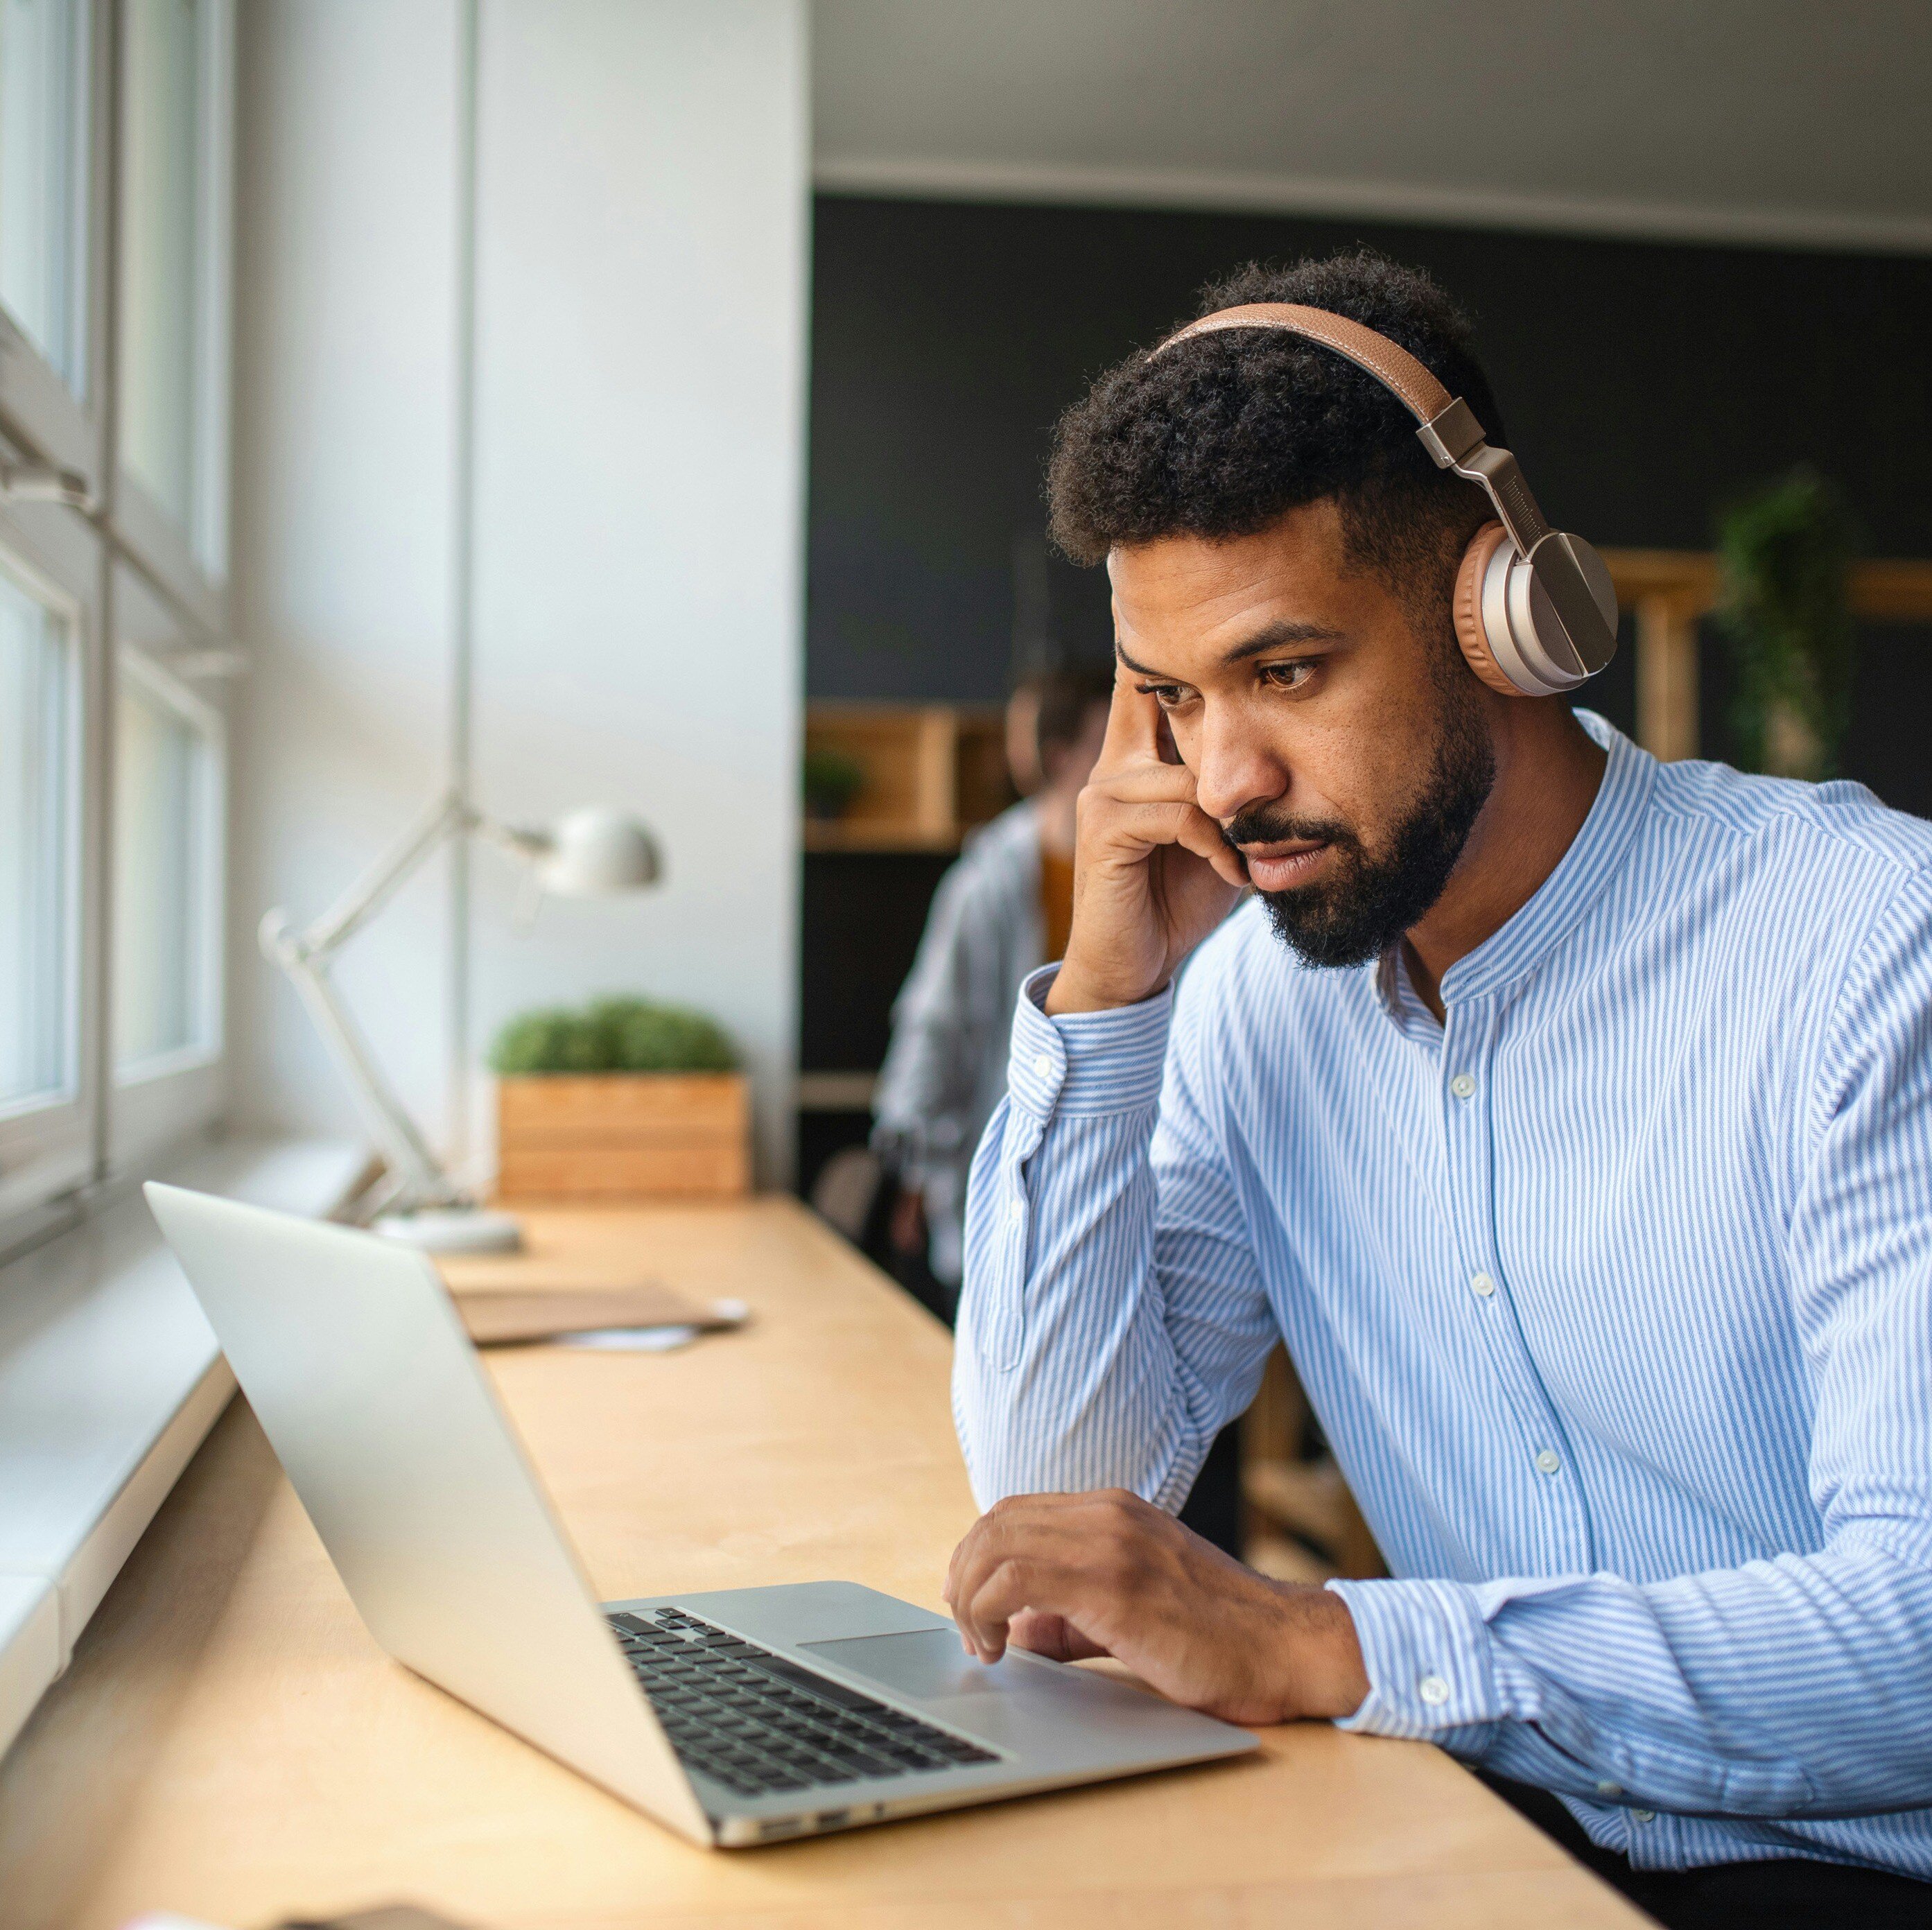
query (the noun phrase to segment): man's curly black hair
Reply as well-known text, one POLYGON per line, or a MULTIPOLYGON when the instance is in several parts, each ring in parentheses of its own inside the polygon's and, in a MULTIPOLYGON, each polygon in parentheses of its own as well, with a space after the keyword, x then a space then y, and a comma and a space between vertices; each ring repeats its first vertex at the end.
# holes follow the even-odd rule
MULTIPOLYGON (((1279 330, 1235 329, 1198 338, 1157 356, 1141 351, 1105 374, 1057 426, 1048 476, 1052 536, 1075 563, 1098 563, 1112 548, 1176 535, 1226 539, 1257 533, 1287 511, 1326 497, 1337 501, 1346 551, 1419 610, 1446 614, 1456 565, 1469 538, 1492 513, 1478 487, 1436 468, 1417 437, 1414 419, 1382 384, 1335 352, 1279 330)), ((1470 350, 1468 320, 1430 277, 1371 251, 1360 251, 1275 269, 1253 263, 1203 292, 1199 314, 1252 302, 1294 302, 1328 310, 1368 325, 1410 351, 1470 406, 1493 443, 1504 443, 1504 428, 1486 379, 1470 350)))

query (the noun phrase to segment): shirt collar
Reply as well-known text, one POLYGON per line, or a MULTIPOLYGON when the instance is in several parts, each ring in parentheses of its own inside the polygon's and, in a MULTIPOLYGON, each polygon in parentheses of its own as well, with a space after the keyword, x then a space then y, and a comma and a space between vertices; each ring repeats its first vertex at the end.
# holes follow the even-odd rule
MULTIPOLYGON (((1595 713, 1580 709, 1574 713, 1585 730, 1607 753, 1606 766, 1596 797, 1575 839, 1552 871, 1526 903, 1484 943, 1450 966, 1440 984, 1444 1004, 1493 994, 1540 963, 1562 940, 1598 897, 1622 859, 1640 821, 1650 791, 1658 761, 1595 713)), ((1374 968, 1377 992, 1388 1013, 1406 1029, 1421 1003, 1408 985, 1398 947, 1390 947, 1374 968)))

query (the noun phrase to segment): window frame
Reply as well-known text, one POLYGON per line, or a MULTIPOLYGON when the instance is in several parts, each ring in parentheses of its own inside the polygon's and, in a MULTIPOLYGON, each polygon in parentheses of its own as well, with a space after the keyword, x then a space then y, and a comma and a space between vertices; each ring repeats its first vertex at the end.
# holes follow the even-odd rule
POLYGON ((75 194, 80 311, 73 321, 86 392, 80 398, 0 308, 0 463, 29 473, 13 488, 0 473, 0 548, 25 578, 51 587, 76 612, 79 684, 70 717, 78 739, 69 780, 79 788, 68 915, 80 922, 68 975, 74 1091, 60 1103, 0 1119, 0 1259, 77 1220, 122 1180, 170 1157, 217 1121, 225 1101, 228 702, 220 687, 191 687, 176 665, 233 661, 227 594, 236 17, 232 0, 196 0, 193 470, 189 527, 178 527, 120 466, 116 454, 122 316, 118 254, 127 9, 136 0, 83 0, 85 45, 73 137, 86 155, 86 181, 75 194), (112 1042, 114 726, 123 675, 147 677, 150 667, 212 732, 212 877, 203 970, 208 1036, 195 1048, 116 1073, 112 1042), (84 502, 41 500, 48 467, 76 479, 84 502))
MULTIPOLYGON (((127 626, 117 620, 116 706, 128 683, 136 683, 179 717, 200 738, 208 759, 207 796, 194 833, 201 842, 200 860, 209 884, 206 902, 195 908, 203 926, 196 936, 198 965, 194 993, 197 1037, 190 1043, 123 1066, 118 1062, 112 1031, 113 984, 110 971, 104 1002, 110 1087, 107 1109, 109 1164, 117 1171, 134 1168, 153 1152, 214 1124, 225 1095, 225 895, 229 764, 226 718, 224 711, 169 668, 166 656, 126 640, 127 626)), ((127 593, 117 590, 117 620, 127 593)), ((106 886, 111 902, 116 880, 110 875, 106 886)), ((112 781, 119 782, 118 758, 112 781)))
POLYGON ((104 477, 109 383, 106 306, 112 284, 106 273, 110 191, 112 74, 116 0, 88 0, 82 13, 86 44, 75 74, 80 97, 74 104, 74 158, 86 172, 68 214, 76 230, 70 237, 78 277, 78 314, 70 321, 73 349, 85 373, 85 395, 78 396, 10 314, 0 305, 0 429, 19 447, 13 461, 51 466, 79 479, 91 499, 99 501, 104 477))
POLYGON ((0 1240, 9 1223, 86 1186, 94 1175, 100 1106, 100 1077, 88 1019, 97 991, 92 974, 100 950, 97 858, 103 836, 101 797, 96 784, 98 707, 92 697, 100 682, 100 540, 73 512, 55 506, 0 504, 0 562, 33 597, 60 614, 69 630, 70 653, 65 799, 68 831, 63 908, 67 923, 64 1025, 68 1080, 59 1095, 40 1104, 26 1103, 0 1113, 0 1240))
MULTIPOLYGON (((216 635, 226 630, 232 224, 234 14, 232 0, 196 0, 197 104, 209 104, 212 111, 197 113, 194 166, 196 256, 192 281, 194 395, 189 523, 183 528, 116 455, 112 514, 122 549, 152 581, 203 629, 216 635)), ((118 0, 113 51, 117 122, 112 146, 115 266, 110 381, 118 403, 122 372, 120 350, 123 322, 118 264, 120 175, 123 158, 117 114, 125 87, 126 35, 118 29, 122 10, 133 0, 118 0)))

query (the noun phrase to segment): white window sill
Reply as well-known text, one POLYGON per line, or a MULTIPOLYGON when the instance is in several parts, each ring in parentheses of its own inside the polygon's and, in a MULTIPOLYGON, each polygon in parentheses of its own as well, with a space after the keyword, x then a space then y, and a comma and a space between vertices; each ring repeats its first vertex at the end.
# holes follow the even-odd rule
MULTIPOLYGON (((235 1385, 206 1322, 137 1193, 0 1270, 0 1752, 10 1745, 40 1696, 67 1664, 76 1638, 166 1493, 226 1404, 235 1385)), ((188 1186, 313 1217, 326 1216, 350 1194, 367 1156, 355 1147, 316 1142, 232 1141, 200 1149, 167 1176, 188 1186)))

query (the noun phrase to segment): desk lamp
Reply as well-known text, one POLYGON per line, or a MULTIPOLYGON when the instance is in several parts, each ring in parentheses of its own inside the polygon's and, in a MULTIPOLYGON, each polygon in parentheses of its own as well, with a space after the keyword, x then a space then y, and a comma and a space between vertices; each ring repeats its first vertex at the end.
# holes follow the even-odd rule
POLYGON ((402 885, 448 839, 474 834, 496 845, 524 866, 532 890, 564 896, 602 896, 650 886, 662 870, 658 848, 649 831, 634 817, 608 808, 590 807, 570 812, 547 831, 517 828, 490 819, 453 791, 446 794, 334 908, 304 930, 280 908, 266 914, 258 932, 263 953, 287 974, 346 1079, 388 1172, 392 1187, 374 1226, 377 1232, 438 1253, 512 1250, 521 1245, 519 1224, 512 1215, 484 1210, 446 1171, 376 1063, 365 1040, 336 995, 328 973, 333 955, 377 916, 402 885))

